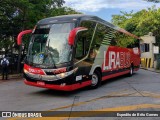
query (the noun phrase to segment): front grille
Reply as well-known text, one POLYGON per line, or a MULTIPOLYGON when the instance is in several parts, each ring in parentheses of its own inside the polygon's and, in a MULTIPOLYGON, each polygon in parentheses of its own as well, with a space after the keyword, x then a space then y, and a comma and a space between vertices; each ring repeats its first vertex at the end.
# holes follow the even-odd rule
POLYGON ((45 72, 47 76, 48 75, 56 75, 52 72, 45 72))

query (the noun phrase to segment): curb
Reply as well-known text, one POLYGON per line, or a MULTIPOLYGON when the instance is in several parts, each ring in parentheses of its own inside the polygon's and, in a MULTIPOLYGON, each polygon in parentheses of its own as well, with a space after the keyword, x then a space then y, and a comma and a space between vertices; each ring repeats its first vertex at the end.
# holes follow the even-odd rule
POLYGON ((145 68, 139 68, 142 69, 153 72, 158 73, 160 73, 160 70, 153 70, 145 68))
MULTIPOLYGON (((8 78, 9 80, 14 79, 18 79, 23 78, 23 74, 16 74, 10 75, 9 73, 8 78)), ((2 79, 2 75, 0 75, 0 81, 2 79)))

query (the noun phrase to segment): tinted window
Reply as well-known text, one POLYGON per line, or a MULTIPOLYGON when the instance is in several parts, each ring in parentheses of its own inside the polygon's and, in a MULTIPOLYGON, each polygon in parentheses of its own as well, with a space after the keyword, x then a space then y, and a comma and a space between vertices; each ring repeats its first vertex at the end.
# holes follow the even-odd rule
POLYGON ((145 43, 144 43, 140 45, 141 52, 149 52, 150 50, 149 51, 150 47, 149 49, 149 44, 145 43))
POLYGON ((129 47, 127 48, 139 47, 139 40, 137 40, 134 38, 128 35, 113 29, 105 25, 98 23, 95 35, 94 40, 92 44, 92 48, 94 48, 96 46, 100 46, 101 44, 104 45, 108 45, 122 47, 129 47))
POLYGON ((121 32, 117 31, 114 30, 114 39, 112 39, 112 41, 111 45, 120 47, 124 47, 133 48, 134 46, 134 44, 136 40, 135 38, 121 32))
POLYGON ((83 27, 89 28, 88 29, 87 31, 79 32, 77 37, 76 48, 76 53, 75 58, 77 59, 81 59, 87 55, 89 51, 89 49, 93 35, 93 34, 95 27, 96 23, 91 21, 82 21, 80 26, 83 27))
POLYGON ((92 45, 92 47, 96 46, 100 46, 101 44, 104 45, 112 45, 110 44, 115 45, 116 45, 116 42, 115 44, 113 40, 115 37, 115 31, 111 28, 108 27, 108 26, 98 23, 95 36, 94 41, 92 45))

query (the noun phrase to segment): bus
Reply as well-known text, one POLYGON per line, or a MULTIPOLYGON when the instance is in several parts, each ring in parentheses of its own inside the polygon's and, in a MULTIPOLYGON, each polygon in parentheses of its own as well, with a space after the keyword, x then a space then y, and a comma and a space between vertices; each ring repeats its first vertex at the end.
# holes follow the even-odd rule
POLYGON ((132 34, 123 29, 116 26, 98 17, 89 15, 84 15, 66 15, 47 18, 40 20, 36 25, 33 30, 25 30, 19 33, 17 40, 17 44, 20 45, 22 44, 22 39, 23 35, 27 34, 31 34, 27 53, 24 65, 24 83, 28 85, 33 86, 51 89, 58 90, 67 91, 71 91, 87 86, 89 86, 94 89, 100 86, 102 81, 125 74, 132 77, 134 71, 138 70, 140 66, 140 62, 139 37, 132 34))

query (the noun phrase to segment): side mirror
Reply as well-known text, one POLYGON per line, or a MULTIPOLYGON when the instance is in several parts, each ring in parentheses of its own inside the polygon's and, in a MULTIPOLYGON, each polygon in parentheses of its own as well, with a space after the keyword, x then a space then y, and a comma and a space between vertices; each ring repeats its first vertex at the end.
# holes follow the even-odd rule
POLYGON ((68 39, 68 44, 70 45, 74 45, 74 43, 76 36, 79 32, 88 30, 88 28, 82 27, 78 27, 73 29, 70 31, 70 33, 68 39))
POLYGON ((23 35, 32 33, 32 30, 25 30, 21 32, 20 32, 17 37, 17 44, 20 45, 22 44, 22 37, 23 35))

